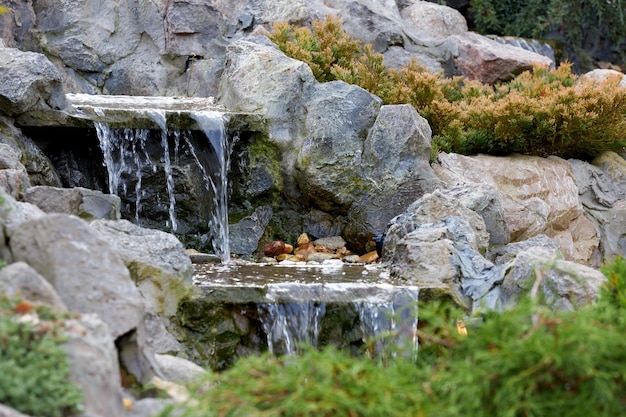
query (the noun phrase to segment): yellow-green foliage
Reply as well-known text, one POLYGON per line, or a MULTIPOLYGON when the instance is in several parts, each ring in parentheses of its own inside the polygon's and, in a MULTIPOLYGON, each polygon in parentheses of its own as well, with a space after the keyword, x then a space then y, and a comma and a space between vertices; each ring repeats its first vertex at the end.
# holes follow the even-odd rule
POLYGON ((626 88, 618 88, 618 77, 601 82, 580 79, 571 72, 571 67, 568 63, 552 70, 542 67, 520 74, 508 83, 492 86, 458 77, 448 78, 432 73, 414 60, 401 69, 386 68, 382 55, 374 51, 370 45, 364 45, 354 40, 343 30, 337 18, 329 17, 325 20, 313 22, 313 29, 295 27, 283 23, 274 25, 272 39, 287 55, 308 63, 319 81, 341 80, 358 85, 381 98, 384 104, 410 103, 429 122, 433 131, 434 150, 467 154, 483 153, 496 154, 520 153, 543 156, 554 155, 587 159, 607 150, 620 150, 626 143, 626 88))
POLYGON ((439 102, 436 124, 438 146, 444 150, 469 154, 481 152, 493 154, 522 153, 542 156, 555 155, 566 157, 590 158, 605 150, 620 150, 626 142, 626 89, 618 87, 619 78, 612 78, 599 82, 574 76, 568 64, 563 64, 557 69, 549 70, 537 66, 533 72, 525 72, 516 77, 512 82, 494 87, 493 93, 472 98, 465 98, 455 103, 439 102))

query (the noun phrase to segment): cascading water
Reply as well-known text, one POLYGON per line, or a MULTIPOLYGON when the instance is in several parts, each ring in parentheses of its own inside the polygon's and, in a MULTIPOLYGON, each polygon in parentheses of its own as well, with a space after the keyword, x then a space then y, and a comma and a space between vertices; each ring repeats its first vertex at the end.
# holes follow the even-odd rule
MULTIPOLYGON (((228 232, 228 188, 227 177, 230 166, 230 146, 225 130, 225 118, 222 112, 214 111, 202 111, 190 113, 208 140, 214 155, 214 162, 202 163, 190 139, 191 135, 190 131, 168 130, 166 111, 154 109, 135 110, 153 121, 160 128, 160 144, 162 153, 160 165, 164 171, 168 205, 168 227, 175 233, 179 227, 176 209, 176 198, 174 177, 172 173, 172 160, 178 162, 180 148, 184 145, 200 172, 205 189, 212 197, 213 209, 210 214, 208 239, 211 243, 215 252, 225 264, 230 260, 230 254, 228 232), (169 137, 174 138, 173 156, 170 148, 169 137)), ((143 129, 112 129, 105 122, 94 122, 108 175, 109 192, 135 201, 135 222, 141 225, 142 197, 146 194, 142 187, 142 176, 145 169, 157 172, 157 164, 150 158, 147 148, 151 130, 143 129), (128 178, 134 183, 134 197, 128 191, 128 178)), ((103 115, 97 108, 95 114, 103 115)))
POLYGON ((157 168, 150 158, 146 149, 146 144, 149 131, 144 129, 111 129, 106 123, 94 122, 108 175, 109 194, 128 196, 127 184, 123 177, 134 174, 135 181, 135 223, 140 225, 141 202, 143 191, 141 187, 143 171, 147 168, 155 172, 157 168))
POLYGON ((230 157, 231 151, 224 128, 225 123, 223 114, 218 112, 197 112, 190 115, 198 124, 208 139, 216 155, 219 166, 219 171, 214 175, 207 177, 213 192, 213 201, 215 209, 211 215, 210 228, 210 238, 215 252, 221 259, 223 263, 227 263, 230 259, 228 215, 228 185, 227 178, 230 167, 230 157))
POLYGON ((297 303, 288 303, 264 304, 260 305, 261 319, 267 338, 268 350, 270 354, 281 352, 292 355, 297 353, 297 348, 304 344, 317 347, 321 325, 321 320, 325 314, 326 304, 322 302, 308 301, 297 303))
POLYGON ((160 127, 161 133, 161 144, 163 149, 164 169, 166 184, 169 200, 169 225, 172 231, 177 231, 176 210, 175 212, 176 201, 174 189, 174 180, 172 174, 170 152, 168 138, 168 131, 166 117, 164 111, 150 110, 146 110, 146 114, 160 127))
MULTIPOLYGON (((359 295, 360 288, 358 284, 329 283, 308 285, 279 284, 268 287, 267 298, 276 299, 276 303, 264 303, 259 305, 259 315, 267 340, 268 351, 272 354, 296 354, 302 345, 318 347, 325 341, 320 340, 320 334, 324 329, 327 313, 338 305, 350 305, 358 318, 356 323, 362 343, 367 346, 366 353, 373 357, 383 358, 390 354, 394 356, 399 352, 406 356, 417 358, 417 340, 416 331, 418 318, 417 313, 418 287, 390 287, 380 286, 372 293, 366 296, 359 295)), ((337 319, 329 317, 328 322, 337 319)), ((366 291, 371 292, 371 287, 366 291)))

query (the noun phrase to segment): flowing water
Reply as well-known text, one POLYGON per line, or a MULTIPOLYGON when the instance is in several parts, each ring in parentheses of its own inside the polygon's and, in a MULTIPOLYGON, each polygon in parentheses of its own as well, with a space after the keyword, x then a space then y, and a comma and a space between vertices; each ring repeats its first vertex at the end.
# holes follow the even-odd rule
MULTIPOLYGON (((169 219, 166 226, 173 232, 179 231, 176 209, 175 181, 172 172, 172 163, 177 161, 181 145, 185 145, 191 155, 202 175, 206 191, 212 196, 213 207, 208 224, 210 241, 216 254, 226 263, 230 261, 228 218, 228 187, 227 178, 230 166, 230 158, 231 148, 225 128, 226 119, 223 113, 216 111, 198 111, 190 114, 204 134, 216 157, 214 162, 208 164, 202 163, 190 139, 191 131, 184 130, 169 129, 167 125, 167 115, 164 109, 134 109, 151 120, 160 128, 160 144, 162 155, 158 164, 150 157, 147 150, 148 142, 151 138, 149 129, 112 129, 107 123, 99 121, 94 122, 108 175, 109 193, 131 198, 134 193, 135 212, 134 221, 141 226, 142 210, 142 198, 146 192, 142 188, 143 173, 145 169, 155 172, 159 169, 163 170, 165 184, 167 192, 167 203, 169 219), (135 183, 131 194, 128 189, 128 183, 135 183), (173 138, 174 145, 172 150, 169 138, 173 138)), ((104 116, 102 110, 97 108, 94 113, 104 116)))
POLYGON ((305 345, 320 347, 329 345, 342 346, 357 346, 373 357, 383 357, 400 353, 407 356, 417 357, 417 304, 419 291, 417 287, 391 281, 386 270, 378 266, 363 266, 345 265, 338 263, 311 265, 274 266, 254 264, 242 265, 196 265, 195 282, 206 295, 205 300, 220 299, 226 304, 237 304, 247 306, 238 310, 259 321, 260 335, 264 339, 268 352, 276 354, 295 354, 305 345))
POLYGON ((417 352, 417 304, 419 288, 391 281, 387 272, 377 267, 345 265, 341 262, 316 265, 275 266, 231 263, 228 239, 228 177, 232 144, 225 131, 226 120, 223 112, 202 110, 206 102, 195 103, 199 108, 186 112, 206 138, 206 142, 213 152, 211 158, 200 158, 198 149, 194 147, 190 131, 168 127, 168 116, 184 109, 180 100, 167 99, 165 107, 158 107, 160 99, 112 97, 100 98, 77 96, 83 112, 97 115, 95 125, 108 174, 109 193, 135 199, 135 222, 141 225, 143 210, 142 203, 146 197, 143 180, 146 174, 163 170, 170 229, 176 232, 179 225, 176 214, 176 187, 171 164, 177 164, 183 145, 199 170, 206 191, 212 196, 213 209, 209 223, 211 244, 223 263, 216 265, 195 265, 194 281, 204 294, 176 316, 197 342, 189 352, 219 370, 242 354, 258 352, 265 349, 274 354, 295 354, 305 345, 320 347, 331 345, 345 347, 377 357, 400 354, 415 356, 417 352), (116 108, 120 100, 125 111, 131 111, 159 127, 156 136, 154 129, 112 129, 106 122, 105 112, 116 108), (160 146, 161 157, 154 157, 154 149, 160 146))

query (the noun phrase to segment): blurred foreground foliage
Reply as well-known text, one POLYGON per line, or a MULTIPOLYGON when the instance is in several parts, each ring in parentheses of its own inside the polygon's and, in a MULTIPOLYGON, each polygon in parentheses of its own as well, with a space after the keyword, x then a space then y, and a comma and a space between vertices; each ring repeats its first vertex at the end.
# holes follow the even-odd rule
POLYGON ((240 359, 233 368, 221 374, 215 374, 191 387, 193 399, 185 405, 179 405, 163 413, 164 416, 196 417, 213 416, 384 416, 491 417, 564 416, 575 417, 624 415, 626 411, 626 333, 626 261, 619 258, 602 269, 608 279, 597 302, 576 312, 553 312, 544 307, 535 299, 526 299, 515 307, 502 312, 487 312, 470 322, 467 336, 457 331, 456 322, 464 313, 447 304, 435 303, 420 305, 418 335, 420 344, 417 362, 399 352, 391 362, 354 357, 332 348, 319 351, 308 349, 299 357, 249 357, 240 359))
POLYGON ((70 371, 67 355, 62 346, 65 340, 63 316, 45 307, 36 307, 27 302, 7 299, 0 294, 0 403, 26 414, 41 417, 60 417, 77 413, 83 398, 82 391, 69 379, 70 371))
POLYGON ((459 153, 467 155, 481 153, 500 155, 515 153, 542 156, 553 155, 588 160, 607 150, 618 151, 626 145, 626 88, 619 87, 620 77, 612 77, 600 82, 572 74, 571 65, 566 63, 555 69, 539 67, 516 76, 512 81, 496 85, 486 85, 460 77, 447 78, 440 74, 434 74, 414 60, 401 69, 386 68, 381 54, 353 39, 342 29, 340 21, 335 17, 327 17, 325 21, 313 21, 312 28, 298 27, 284 23, 274 24, 271 38, 286 55, 308 63, 319 82, 340 80, 357 85, 380 97, 384 104, 410 104, 428 120, 433 131, 433 156, 440 151, 459 153))

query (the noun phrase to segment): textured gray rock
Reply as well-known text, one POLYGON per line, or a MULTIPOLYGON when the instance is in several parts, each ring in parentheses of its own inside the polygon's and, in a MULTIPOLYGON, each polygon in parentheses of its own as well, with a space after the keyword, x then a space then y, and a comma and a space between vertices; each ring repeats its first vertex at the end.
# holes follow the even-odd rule
POLYGON ((407 24, 411 24, 423 32, 438 39, 444 39, 450 36, 463 33, 468 31, 467 22, 461 13, 449 7, 426 1, 413 1, 411 5, 401 10, 401 15, 407 24))
POLYGON ((405 212, 392 219, 385 239, 383 260, 391 260, 396 246, 404 236, 414 231, 422 225, 440 221, 449 216, 463 218, 469 224, 473 231, 470 238, 467 242, 475 251, 486 254, 489 243, 489 237, 484 220, 479 214, 465 206, 453 193, 446 189, 438 189, 431 193, 426 194, 410 205, 405 212))
POLYGON ((23 197, 23 201, 36 205, 46 213, 63 213, 75 215, 86 220, 102 219, 119 220, 120 216, 120 199, 117 195, 105 194, 100 191, 92 190, 80 187, 70 188, 63 188, 44 186, 35 186, 26 190, 23 197))
POLYGON ((63 109, 66 105, 61 75, 44 54, 30 52, 23 52, 13 48, 0 48, 0 111, 11 117, 22 115, 28 111, 30 117, 37 117, 37 111, 44 109, 63 109))
POLYGON ((606 281, 606 277, 598 270, 573 262, 564 260, 554 253, 553 249, 535 246, 518 253, 499 290, 498 300, 492 308, 505 308, 514 304, 523 296, 531 294, 535 291, 541 302, 555 310, 574 310, 590 304, 596 300, 600 288, 606 281))
POLYGON ((273 212, 271 208, 266 206, 260 206, 252 214, 229 226, 229 248, 232 254, 248 255, 252 255, 258 248, 260 240, 267 226, 271 219, 273 212))
POLYGON ((392 276, 422 287, 439 288, 449 293, 457 303, 466 308, 476 307, 489 292, 504 279, 505 267, 495 265, 483 257, 476 249, 476 233, 467 221, 460 217, 448 216, 438 221, 416 224, 408 228, 400 227, 398 222, 390 227, 387 237, 394 244, 390 246, 385 246, 383 261, 388 264, 392 276))
POLYGON ((142 228, 126 220, 115 221, 109 220, 96 220, 89 224, 92 231, 102 239, 107 242, 124 263, 130 272, 131 276, 150 310, 165 317, 173 316, 176 312, 180 301, 190 291, 191 277, 193 269, 190 259, 184 252, 184 248, 180 242, 174 235, 158 230, 142 228))
POLYGON ((298 156, 296 168, 296 179, 307 202, 324 210, 341 214, 345 214, 350 205, 365 192, 366 187, 359 171, 354 169, 361 164, 364 141, 368 131, 374 123, 382 100, 363 89, 340 81, 318 84, 306 105, 306 119, 304 127, 307 134, 298 156))
POLYGON ((74 216, 63 214, 51 214, 22 223, 11 235, 10 247, 15 261, 25 261, 52 284, 63 301, 70 310, 85 313, 97 313, 109 327, 111 334, 115 338, 137 327, 143 318, 143 301, 126 267, 117 252, 84 221, 74 216))
POLYGON ((298 126, 304 118, 304 102, 311 94, 317 83, 310 68, 302 62, 287 57, 263 36, 232 42, 227 48, 225 65, 217 98, 219 103, 234 111, 251 112, 260 112, 268 121, 268 131, 270 139, 283 146, 298 147, 292 140, 298 136, 298 126))
POLYGON ((107 325, 94 314, 82 314, 80 318, 66 321, 65 326, 69 338, 64 345, 70 365, 70 379, 79 386, 83 394, 84 415, 99 417, 118 417, 124 415, 120 372, 117 352, 114 340, 107 325))
POLYGON ((6 236, 10 237, 13 231, 19 228, 22 223, 45 216, 45 213, 35 205, 28 203, 17 201, 10 195, 5 192, 4 189, 0 188, 0 222, 3 226, 2 228, 6 236))
POLYGON ((19 129, 14 126, 13 120, 6 118, 0 114, 0 143, 8 145, 15 151, 19 153, 19 161, 21 164, 17 164, 12 169, 20 169, 22 163, 28 174, 32 185, 41 185, 60 186, 61 182, 57 173, 52 163, 39 147, 29 138, 24 135, 19 129))
POLYGON ((595 226, 599 239, 598 251, 591 265, 598 266, 606 261, 610 261, 617 255, 625 256, 626 252, 626 195, 626 163, 622 157, 612 152, 606 152, 594 160, 592 165, 583 161, 569 160, 579 192, 581 201, 585 209, 585 213, 595 226))
POLYGON ((207 374, 206 370, 198 365, 186 359, 170 355, 155 355, 155 358, 160 367, 164 380, 172 382, 182 384, 192 383, 201 377, 207 374))
POLYGON ((361 166, 357 172, 363 180, 363 197, 359 198, 351 205, 343 233, 350 245, 360 252, 372 250, 367 245, 371 238, 385 231, 390 220, 404 211, 412 203, 423 195, 440 187, 442 183, 435 175, 429 163, 431 148, 431 131, 427 121, 418 114, 411 105, 397 105, 392 106, 382 106, 375 122, 364 141, 361 166))
POLYGON ((21 198, 25 191, 30 185, 30 179, 25 167, 21 164, 21 153, 17 150, 9 145, 4 143, 0 143, 0 187, 11 196, 18 199, 21 198))
POLYGON ((46 304, 60 311, 65 311, 67 308, 51 284, 35 270, 27 264, 23 262, 16 262, 6 266, 0 270, 0 292, 6 296, 12 298, 20 298, 32 302, 46 304))

